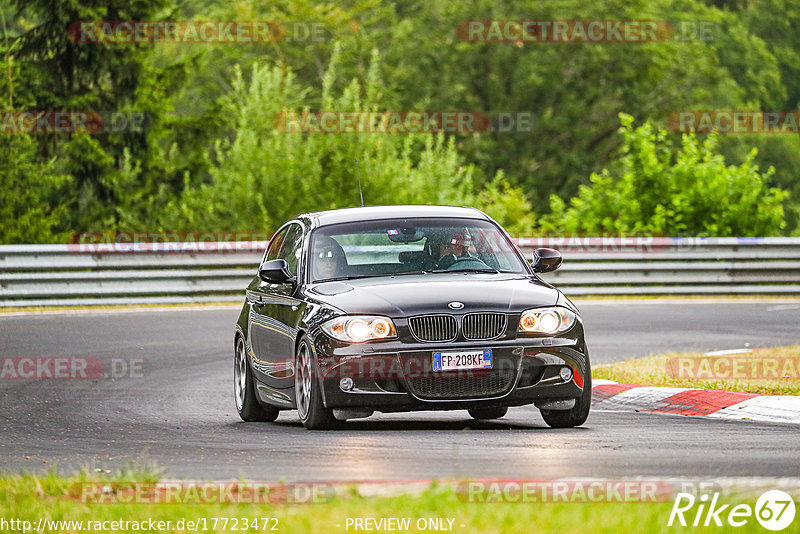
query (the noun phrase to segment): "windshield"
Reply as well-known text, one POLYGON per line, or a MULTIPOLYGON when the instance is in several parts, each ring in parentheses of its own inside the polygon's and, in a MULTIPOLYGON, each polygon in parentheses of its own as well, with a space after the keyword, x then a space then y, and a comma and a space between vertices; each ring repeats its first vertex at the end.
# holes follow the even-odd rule
POLYGON ((490 272, 527 273, 524 263, 504 233, 489 221, 470 219, 426 218, 392 219, 339 224, 318 228, 312 234, 310 259, 311 279, 315 282, 330 280, 430 272, 490 272))

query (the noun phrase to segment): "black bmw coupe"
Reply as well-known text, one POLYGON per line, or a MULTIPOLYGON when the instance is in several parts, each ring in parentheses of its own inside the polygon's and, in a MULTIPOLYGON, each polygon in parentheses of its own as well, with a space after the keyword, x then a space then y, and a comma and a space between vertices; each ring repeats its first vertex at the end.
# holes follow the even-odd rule
POLYGON ((591 370, 579 310, 560 292, 535 274, 558 269, 562 256, 552 249, 537 249, 530 265, 502 227, 476 208, 414 205, 352 208, 305 214, 283 225, 270 241, 257 274, 247 288, 244 305, 235 326, 234 349, 235 403, 244 421, 274 421, 281 410, 297 410, 304 427, 311 429, 333 428, 343 421, 382 412, 466 409, 475 420, 504 417, 509 406, 535 404, 550 427, 573 427, 585 423, 591 403, 591 370))

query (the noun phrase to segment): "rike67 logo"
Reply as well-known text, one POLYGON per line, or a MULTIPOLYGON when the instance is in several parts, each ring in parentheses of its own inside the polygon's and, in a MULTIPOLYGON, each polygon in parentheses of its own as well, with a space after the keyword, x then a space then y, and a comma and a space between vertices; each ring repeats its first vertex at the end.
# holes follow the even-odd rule
POLYGON ((795 517, 796 510, 793 498, 785 492, 778 490, 770 490, 760 496, 753 507, 748 504, 719 504, 720 493, 714 493, 712 497, 705 493, 697 497, 690 493, 677 493, 667 525, 703 527, 716 526, 742 527, 754 517, 763 528, 773 531, 782 531, 791 525, 795 517))

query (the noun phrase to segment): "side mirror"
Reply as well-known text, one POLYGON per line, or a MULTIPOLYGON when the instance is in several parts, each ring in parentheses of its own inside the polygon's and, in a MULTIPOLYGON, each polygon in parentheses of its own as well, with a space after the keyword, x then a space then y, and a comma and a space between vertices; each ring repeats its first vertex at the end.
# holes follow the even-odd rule
POLYGON ((288 263, 282 259, 276 259, 263 262, 260 266, 258 272, 260 279, 269 283, 280 283, 293 282, 295 279, 294 275, 290 271, 288 263))
POLYGON ((534 249, 532 266, 535 273, 544 273, 553 271, 559 268, 562 262, 562 255, 556 250, 548 248, 539 248, 535 250, 534 249))

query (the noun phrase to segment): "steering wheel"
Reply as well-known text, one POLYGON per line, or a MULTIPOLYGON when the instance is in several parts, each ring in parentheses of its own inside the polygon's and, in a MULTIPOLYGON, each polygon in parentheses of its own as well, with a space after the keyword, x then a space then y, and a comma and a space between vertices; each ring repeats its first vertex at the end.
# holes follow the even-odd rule
POLYGON ((436 263, 436 269, 447 269, 459 260, 454 254, 446 254, 440 258, 436 263))
POLYGON ((475 264, 473 268, 479 269, 483 269, 490 268, 486 263, 479 259, 475 257, 471 256, 456 258, 454 262, 446 267, 444 268, 447 270, 457 270, 463 268, 465 268, 467 263, 471 263, 475 264))

